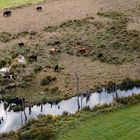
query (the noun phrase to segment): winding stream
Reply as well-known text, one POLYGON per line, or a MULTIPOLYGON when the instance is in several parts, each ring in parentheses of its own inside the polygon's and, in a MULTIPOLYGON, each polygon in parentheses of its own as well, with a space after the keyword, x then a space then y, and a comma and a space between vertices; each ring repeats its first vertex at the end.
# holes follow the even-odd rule
MULTIPOLYGON (((91 96, 87 97, 80 96, 79 98, 75 97, 73 97, 67 100, 64 100, 60 102, 57 104, 52 105, 48 103, 44 105, 40 106, 36 106, 36 105, 31 108, 31 112, 29 111, 29 107, 27 107, 26 106, 25 111, 16 112, 10 111, 8 111, 9 109, 10 108, 4 109, 4 103, 2 102, 0 102, 0 118, 4 118, 3 119, 0 124, 0 133, 4 132, 8 132, 12 130, 16 130, 21 127, 21 125, 25 123, 28 120, 34 118, 36 119, 38 115, 43 114, 60 115, 64 112, 69 112, 67 113, 73 114, 77 112, 79 110, 85 107, 95 108, 93 107, 99 103, 102 104, 108 103, 106 104, 112 103, 113 99, 114 93, 107 93, 107 92, 104 88, 99 94, 98 92, 92 93, 91 96), (26 121, 25 113, 26 113, 27 119, 26 121)), ((132 94, 140 94, 140 88, 137 88, 135 87, 131 89, 126 91, 117 90, 117 93, 118 97, 123 97, 132 96, 132 94)))

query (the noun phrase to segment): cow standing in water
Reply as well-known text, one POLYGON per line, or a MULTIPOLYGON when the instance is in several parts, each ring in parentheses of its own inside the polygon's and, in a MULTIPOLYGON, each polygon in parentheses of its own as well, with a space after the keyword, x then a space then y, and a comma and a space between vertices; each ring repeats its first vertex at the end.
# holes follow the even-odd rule
POLYGON ((12 12, 9 10, 8 10, 4 12, 3 15, 4 17, 8 17, 11 16, 12 12))

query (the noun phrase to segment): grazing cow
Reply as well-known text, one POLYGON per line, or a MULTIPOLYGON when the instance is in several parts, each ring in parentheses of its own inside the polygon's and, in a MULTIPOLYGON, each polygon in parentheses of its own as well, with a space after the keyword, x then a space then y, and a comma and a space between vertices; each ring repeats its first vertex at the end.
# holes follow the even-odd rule
POLYGON ((12 98, 7 101, 9 103, 7 104, 12 104, 13 103, 20 98, 16 97, 13 97, 15 98, 12 98))
POLYGON ((8 104, 13 104, 11 103, 18 105, 23 105, 25 102, 25 98, 21 98, 21 99, 17 97, 13 98, 8 101, 8 104))
POLYGON ((59 71, 59 66, 57 64, 54 68, 54 71, 57 72, 59 71))
POLYGON ((0 75, 4 77, 5 75, 10 74, 10 68, 6 67, 1 69, 0 70, 0 75))
POLYGON ((32 62, 34 61, 37 62, 37 55, 32 55, 29 57, 29 61, 32 62))
POLYGON ((5 17, 11 16, 12 12, 9 10, 8 10, 4 12, 3 15, 5 17))
POLYGON ((39 6, 35 9, 38 11, 42 11, 42 7, 40 6, 39 6))
POLYGON ((9 90, 14 89, 16 92, 16 89, 17 85, 13 83, 14 84, 10 84, 5 87, 5 89, 9 90))
POLYGON ((18 43, 19 48, 20 47, 23 47, 25 45, 23 44, 25 43, 22 42, 18 43))
POLYGON ((103 56, 103 54, 101 52, 99 55, 98 53, 98 58, 104 57, 103 56))
POLYGON ((55 41, 54 45, 55 44, 56 45, 60 45, 60 41, 55 41))
POLYGON ((8 73, 2 77, 4 78, 2 79, 8 80, 12 80, 13 79, 13 75, 12 75, 8 73))
POLYGON ((57 51, 56 48, 51 48, 50 50, 50 54, 54 55, 57 51))
POLYGON ((10 74, 10 68, 3 68, 1 69, 0 70, 0 75, 4 78, 2 79, 8 80, 6 79, 11 80, 13 79, 13 75, 10 74))
POLYGON ((85 53, 86 52, 86 48, 81 48, 77 51, 80 53, 85 53))

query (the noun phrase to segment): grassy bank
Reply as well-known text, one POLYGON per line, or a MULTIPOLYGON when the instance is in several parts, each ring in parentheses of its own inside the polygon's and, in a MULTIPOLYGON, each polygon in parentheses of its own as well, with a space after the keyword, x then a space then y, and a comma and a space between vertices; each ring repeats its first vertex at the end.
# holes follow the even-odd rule
POLYGON ((42 0, 1 0, 0 3, 0 9, 2 9, 12 7, 16 7, 27 4, 40 2, 44 1, 42 0))
POLYGON ((33 139, 40 140, 44 140, 48 139, 49 140, 58 139, 62 140, 64 139, 68 140, 70 139, 77 140, 96 139, 94 140, 103 139, 105 140, 110 138, 110 137, 116 140, 128 139, 133 140, 138 138, 139 134, 139 129, 140 115, 139 111, 140 107, 139 100, 140 102, 140 95, 135 95, 131 97, 126 97, 118 100, 112 104, 108 105, 106 104, 102 106, 98 105, 94 109, 90 110, 89 108, 85 108, 84 110, 78 112, 74 115, 68 115, 68 113, 64 112, 62 116, 56 116, 52 117, 51 115, 43 116, 39 116, 39 120, 31 120, 23 126, 20 130, 15 133, 16 132, 11 132, 8 134, 2 134, 0 137, 2 140, 7 137, 7 140, 28 140, 26 139, 35 140, 33 139))
POLYGON ((139 139, 140 135, 139 133, 140 127, 139 125, 140 121, 140 114, 139 110, 140 108, 140 104, 134 106, 133 107, 122 109, 118 111, 103 115, 99 115, 98 117, 91 117, 87 120, 83 122, 81 122, 77 128, 73 130, 70 130, 70 131, 59 138, 61 140, 103 140, 113 139, 114 140, 132 140, 139 139))

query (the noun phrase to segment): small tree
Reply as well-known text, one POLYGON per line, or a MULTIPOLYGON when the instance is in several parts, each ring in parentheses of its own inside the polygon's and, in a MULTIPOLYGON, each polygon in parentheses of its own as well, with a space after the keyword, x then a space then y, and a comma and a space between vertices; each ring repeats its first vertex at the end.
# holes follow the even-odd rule
POLYGON ((79 96, 80 95, 79 88, 79 77, 77 73, 75 73, 76 79, 76 83, 77 95, 77 99, 78 111, 80 109, 79 96))

